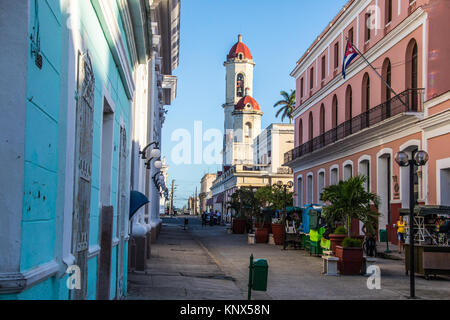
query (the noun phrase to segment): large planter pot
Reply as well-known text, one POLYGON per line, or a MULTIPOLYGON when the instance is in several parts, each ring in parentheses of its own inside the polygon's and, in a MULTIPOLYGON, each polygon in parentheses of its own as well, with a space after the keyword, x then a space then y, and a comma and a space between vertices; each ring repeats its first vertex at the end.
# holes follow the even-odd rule
POLYGON ((272 229, 272 232, 274 239, 275 244, 278 245, 282 245, 283 243, 284 229, 282 224, 273 224, 271 225, 272 229))
POLYGON ((356 275, 361 274, 361 270, 363 261, 363 249, 358 247, 343 247, 339 245, 336 248, 336 256, 339 258, 338 267, 340 274, 345 275, 356 275))
POLYGON ((246 230, 246 220, 240 219, 234 219, 233 222, 232 227, 233 233, 238 234, 244 234, 246 230))
POLYGON ((255 237, 256 243, 267 243, 268 239, 268 235, 269 233, 267 229, 265 228, 257 228, 255 232, 255 237))
POLYGON ((338 234, 331 234, 329 235, 331 246, 331 252, 332 250, 333 254, 336 254, 336 246, 341 245, 343 241, 347 236, 348 235, 338 234))
POLYGON ((263 228, 267 229, 269 233, 272 233, 272 227, 271 229, 272 224, 268 222, 266 222, 263 224, 260 222, 255 222, 255 228, 263 228))

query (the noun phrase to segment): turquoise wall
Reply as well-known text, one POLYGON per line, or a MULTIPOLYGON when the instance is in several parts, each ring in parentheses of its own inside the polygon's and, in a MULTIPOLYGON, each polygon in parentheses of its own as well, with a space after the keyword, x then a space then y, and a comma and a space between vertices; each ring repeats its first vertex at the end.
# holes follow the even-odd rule
MULTIPOLYGON (((59 123, 59 119, 66 116, 66 106, 60 104, 61 98, 60 86, 63 77, 67 77, 67 70, 61 70, 63 51, 69 48, 63 48, 62 35, 68 31, 66 21, 61 21, 64 14, 61 9, 66 0, 39 0, 38 20, 40 24, 41 52, 43 59, 43 70, 38 69, 30 53, 28 60, 26 134, 24 197, 23 201, 22 224, 21 273, 55 259, 55 234, 58 227, 55 223, 56 214, 63 216, 63 212, 56 212, 56 197, 58 190, 58 168, 65 168, 65 163, 58 163, 58 144, 59 132, 66 123, 59 123)), ((115 104, 114 133, 111 203, 114 207, 114 231, 113 238, 117 238, 117 202, 120 120, 126 127, 128 142, 131 134, 130 123, 131 103, 128 99, 110 50, 90 0, 77 1, 81 18, 80 25, 83 40, 91 56, 95 77, 94 141, 93 146, 93 162, 89 246, 99 245, 99 202, 101 147, 101 132, 103 101, 103 88, 107 88, 115 104)), ((66 276, 59 278, 54 277, 40 283, 17 295, 4 295, 1 299, 67 299, 66 276)), ((97 257, 95 256, 88 261, 88 299, 96 299, 97 273, 97 257)), ((115 296, 117 256, 117 248, 113 248, 111 267, 111 299, 115 296)), ((35 1, 30 0, 30 35, 35 24, 35 1)), ((125 35, 116 2, 114 1, 115 10, 123 36, 125 35)), ((127 250, 125 250, 124 267, 126 281, 127 261, 127 250)), ((130 161, 128 161, 127 178, 130 173, 130 161)))

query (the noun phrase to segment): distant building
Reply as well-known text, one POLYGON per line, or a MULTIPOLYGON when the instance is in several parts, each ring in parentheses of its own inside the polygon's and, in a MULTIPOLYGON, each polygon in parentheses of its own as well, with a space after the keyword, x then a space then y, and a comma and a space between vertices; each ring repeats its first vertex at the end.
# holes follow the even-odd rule
POLYGON ((201 180, 201 187, 199 197, 200 206, 199 211, 201 213, 208 211, 212 209, 213 205, 212 193, 210 189, 213 183, 217 176, 216 174, 208 173, 203 176, 201 180))

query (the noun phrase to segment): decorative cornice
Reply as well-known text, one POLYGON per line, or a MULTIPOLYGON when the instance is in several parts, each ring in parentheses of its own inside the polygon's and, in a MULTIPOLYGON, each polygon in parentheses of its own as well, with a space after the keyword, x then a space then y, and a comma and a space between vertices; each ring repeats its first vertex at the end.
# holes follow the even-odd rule
POLYGON ((53 260, 45 264, 34 268, 30 270, 23 273, 19 272, 15 273, 0 273, 0 294, 17 294, 57 274, 59 270, 59 264, 53 260))

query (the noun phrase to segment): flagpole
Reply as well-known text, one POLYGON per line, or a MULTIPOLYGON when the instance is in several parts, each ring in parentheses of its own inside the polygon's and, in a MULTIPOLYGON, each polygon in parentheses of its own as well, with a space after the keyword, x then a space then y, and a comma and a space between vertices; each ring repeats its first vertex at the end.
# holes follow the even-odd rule
MULTIPOLYGON (((364 60, 373 70, 382 80, 388 89, 393 92, 395 96, 399 96, 398 95, 387 82, 382 76, 373 66, 359 50, 351 41, 350 42, 347 36, 345 40, 349 41, 352 46, 355 50, 364 60)), ((399 97, 398 97, 399 99, 406 108, 409 109, 409 108, 403 100, 399 97)))

